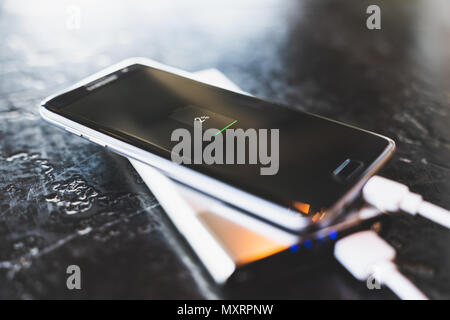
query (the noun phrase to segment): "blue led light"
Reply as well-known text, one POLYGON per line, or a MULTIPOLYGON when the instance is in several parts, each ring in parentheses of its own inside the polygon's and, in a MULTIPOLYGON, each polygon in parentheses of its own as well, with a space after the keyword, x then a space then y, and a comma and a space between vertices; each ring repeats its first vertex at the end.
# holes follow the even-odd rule
POLYGON ((331 231, 329 235, 329 238, 333 240, 337 239, 338 235, 337 231, 331 231))
POLYGON ((300 247, 298 244, 296 244, 292 245, 290 248, 289 247, 290 251, 294 253, 299 251, 300 247))
POLYGON ((310 240, 306 240, 304 243, 304 247, 307 249, 309 249, 313 246, 313 242, 310 240))

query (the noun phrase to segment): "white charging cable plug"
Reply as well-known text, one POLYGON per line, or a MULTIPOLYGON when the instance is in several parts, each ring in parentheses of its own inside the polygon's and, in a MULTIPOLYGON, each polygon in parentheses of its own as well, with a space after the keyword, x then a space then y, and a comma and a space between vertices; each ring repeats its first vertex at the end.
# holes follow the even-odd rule
POLYGON ((337 260, 356 278, 362 281, 367 280, 368 286, 370 281, 374 281, 387 286, 399 297, 406 300, 429 300, 426 296, 405 277, 400 273, 393 261, 396 254, 394 249, 385 241, 372 231, 363 231, 351 235, 337 241, 334 250, 334 254, 337 260))
POLYGON ((418 214, 445 227, 450 229, 450 212, 442 208, 425 201, 424 201, 420 195, 410 192, 407 186, 397 182, 378 176, 373 176, 366 184, 363 189, 363 196, 366 201, 373 206, 382 211, 395 212, 400 210, 413 215, 418 214))
MULTIPOLYGON (((366 280, 368 285, 373 286, 372 280, 380 284, 383 283, 402 299, 415 300, 428 300, 426 296, 405 277, 400 273, 393 261, 396 254, 394 248, 372 231, 363 231, 351 235, 337 241, 335 245, 334 254, 337 260, 356 278, 361 281, 366 280)), ((411 192, 407 186, 397 182, 378 176, 373 176, 366 184, 363 189, 363 196, 366 202, 383 212, 393 212, 402 211, 414 215, 418 214, 432 221, 450 229, 450 211, 444 209, 423 200, 422 196, 411 192)))

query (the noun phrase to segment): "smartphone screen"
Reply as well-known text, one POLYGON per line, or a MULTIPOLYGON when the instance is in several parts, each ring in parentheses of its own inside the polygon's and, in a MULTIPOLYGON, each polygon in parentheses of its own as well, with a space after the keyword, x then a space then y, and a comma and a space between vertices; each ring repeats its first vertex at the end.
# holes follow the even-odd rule
POLYGON ((290 209, 299 214, 318 217, 348 192, 368 171, 392 145, 388 138, 281 105, 216 87, 148 66, 135 64, 50 100, 45 105, 52 111, 86 126, 171 160, 240 189, 290 209))

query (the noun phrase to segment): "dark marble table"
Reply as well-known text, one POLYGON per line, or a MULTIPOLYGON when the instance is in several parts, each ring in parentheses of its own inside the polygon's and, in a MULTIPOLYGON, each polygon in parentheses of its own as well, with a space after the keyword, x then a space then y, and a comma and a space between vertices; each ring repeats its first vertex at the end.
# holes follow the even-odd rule
MULTIPOLYGON (((153 5, 140 1, 83 3, 76 7, 67 7, 66 2, 12 0, 0 2, 0 228, 0 299, 77 298, 198 298, 237 297, 232 292, 226 294, 209 280, 197 260, 168 221, 163 211, 126 159, 40 121, 36 107, 41 99, 108 65, 130 56, 144 56, 190 71, 217 67, 246 91, 389 136, 397 142, 398 152, 381 174, 405 183, 428 200, 450 209, 450 18, 450 4, 445 0, 390 0, 240 1, 232 6, 226 1, 200 1, 153 5), (382 29, 370 31, 365 27, 368 4, 379 4, 382 10, 382 29), (82 289, 70 291, 66 288, 66 267, 72 264, 80 265, 82 272, 82 289)), ((422 219, 398 215, 392 216, 384 237, 398 250, 398 266, 431 298, 450 299, 450 232, 422 219)), ((254 293, 253 297, 292 298, 344 298, 357 299, 396 298, 388 289, 370 290, 352 278, 335 262, 325 255, 322 262, 301 273, 279 292, 267 288, 254 293)))

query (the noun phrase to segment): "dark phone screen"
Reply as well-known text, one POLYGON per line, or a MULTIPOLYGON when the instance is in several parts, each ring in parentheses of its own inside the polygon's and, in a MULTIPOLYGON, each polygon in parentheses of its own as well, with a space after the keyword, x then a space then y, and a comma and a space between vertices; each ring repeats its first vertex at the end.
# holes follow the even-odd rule
POLYGON ((289 208, 296 212, 316 217, 339 200, 389 146, 388 140, 380 136, 284 106, 218 88, 147 66, 133 65, 85 86, 64 94, 48 102, 46 107, 66 117, 167 158, 171 160, 171 153, 182 140, 191 147, 182 149, 179 154, 185 162, 190 160, 191 164, 181 164, 236 187, 289 208), (220 163, 207 164, 205 159, 195 159, 195 148, 201 145, 201 156, 210 144, 209 155, 220 163), (190 141, 181 138, 177 141, 171 141, 172 132, 178 129, 190 134, 190 141), (238 138, 227 138, 232 129, 242 129, 244 138, 239 146, 238 138), (218 132, 204 142, 201 135, 209 129, 218 132), (201 122, 200 136, 195 130, 201 122), (262 168, 266 168, 267 174, 262 174, 262 168), (213 149, 211 142, 217 143, 213 149))

